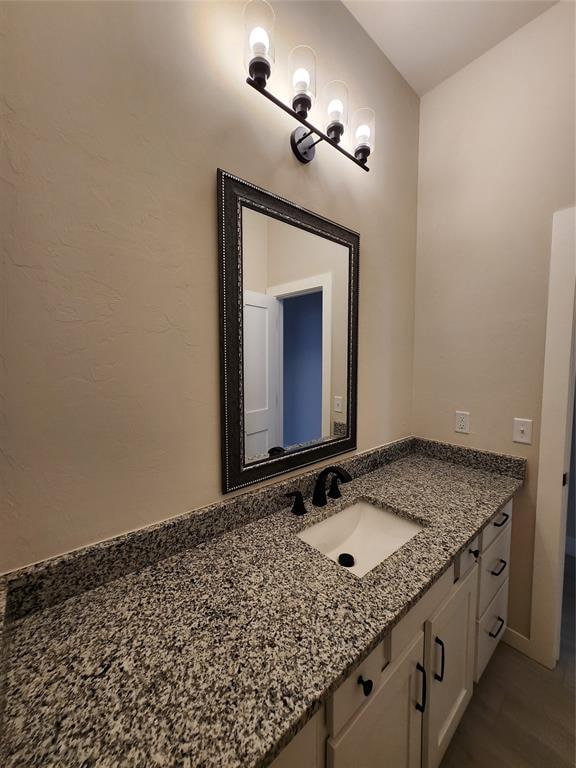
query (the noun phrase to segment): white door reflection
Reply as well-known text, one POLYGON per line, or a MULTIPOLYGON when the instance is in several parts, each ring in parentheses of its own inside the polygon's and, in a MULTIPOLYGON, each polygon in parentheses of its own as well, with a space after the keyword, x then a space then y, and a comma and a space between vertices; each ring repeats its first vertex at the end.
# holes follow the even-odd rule
POLYGON ((245 289, 243 318, 244 338, 245 455, 253 457, 267 455, 270 447, 282 444, 281 373, 281 367, 279 343, 280 337, 280 301, 274 297, 245 289))

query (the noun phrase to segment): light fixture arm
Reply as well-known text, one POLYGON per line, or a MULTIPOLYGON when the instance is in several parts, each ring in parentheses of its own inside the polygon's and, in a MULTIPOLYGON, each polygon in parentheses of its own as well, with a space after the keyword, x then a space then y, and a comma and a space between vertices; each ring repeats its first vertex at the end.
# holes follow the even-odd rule
POLYGON ((249 85, 308 129, 308 132, 298 129, 294 131, 291 137, 291 144, 293 152, 300 161, 304 163, 308 162, 313 158, 315 145, 323 141, 332 146, 362 169, 368 172, 370 170, 365 163, 360 161, 308 121, 276 97, 250 77, 245 80, 249 85), (310 139, 313 133, 319 139, 313 142, 310 139))

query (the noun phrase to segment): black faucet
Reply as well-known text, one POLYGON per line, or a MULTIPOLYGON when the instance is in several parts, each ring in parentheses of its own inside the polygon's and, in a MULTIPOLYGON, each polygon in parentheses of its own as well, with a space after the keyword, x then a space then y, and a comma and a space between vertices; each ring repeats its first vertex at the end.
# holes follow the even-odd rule
POLYGON ((297 516, 302 516, 307 512, 301 491, 298 490, 284 494, 287 498, 294 497, 294 502, 291 512, 297 516))
POLYGON ((327 505, 326 486, 326 480, 329 475, 334 475, 328 495, 332 498, 339 498, 341 494, 338 484, 338 479, 342 482, 350 482, 352 479, 351 475, 345 470, 339 467, 334 466, 330 466, 323 469, 320 473, 315 483, 312 500, 313 505, 321 507, 327 505))

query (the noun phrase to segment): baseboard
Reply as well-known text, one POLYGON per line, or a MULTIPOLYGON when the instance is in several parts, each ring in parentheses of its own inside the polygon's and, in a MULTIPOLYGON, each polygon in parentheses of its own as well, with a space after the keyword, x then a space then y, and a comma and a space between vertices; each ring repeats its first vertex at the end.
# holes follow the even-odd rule
POLYGON ((568 536, 566 538, 566 555, 573 556, 571 557, 576 557, 576 538, 568 536))
POLYGON ((557 661, 550 659, 548 655, 544 654, 539 650, 536 642, 516 631, 507 627, 503 637, 503 642, 550 670, 555 668, 557 661))
POLYGON ((522 634, 510 628, 506 628, 502 641, 527 656, 534 658, 531 646, 530 639, 522 634))

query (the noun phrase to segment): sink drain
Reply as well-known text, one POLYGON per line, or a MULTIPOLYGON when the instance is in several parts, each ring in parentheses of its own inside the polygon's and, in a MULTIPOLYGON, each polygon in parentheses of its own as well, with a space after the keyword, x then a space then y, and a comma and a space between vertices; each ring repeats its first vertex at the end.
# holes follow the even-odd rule
POLYGON ((338 557, 338 563, 345 567, 350 567, 354 566, 355 562, 353 555, 346 553, 341 553, 338 557))

